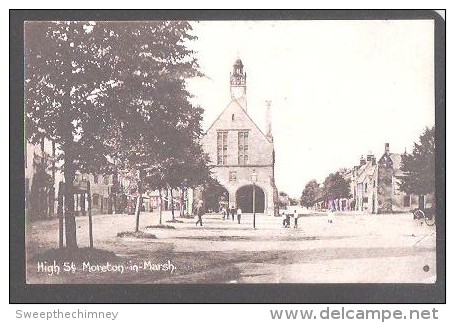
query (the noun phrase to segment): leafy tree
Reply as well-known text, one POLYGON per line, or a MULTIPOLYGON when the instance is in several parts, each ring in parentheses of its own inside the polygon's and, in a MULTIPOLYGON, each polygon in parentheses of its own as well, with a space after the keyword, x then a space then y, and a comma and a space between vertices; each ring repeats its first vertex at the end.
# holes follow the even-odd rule
POLYGON ((278 204, 280 209, 284 209, 287 208, 290 203, 288 194, 282 191, 281 191, 279 192, 278 193, 278 204))
POLYGON ((293 206, 299 205, 299 199, 295 198, 289 198, 290 205, 293 206))
POLYGON ((408 194, 424 195, 435 193, 435 128, 434 126, 430 128, 426 128, 420 138, 420 143, 414 143, 414 146, 412 154, 403 154, 401 168, 405 175, 401 180, 400 189, 408 194))
MULTIPOLYGON (((119 45, 116 49, 118 56, 117 68, 122 77, 122 91, 111 97, 110 105, 116 121, 120 139, 116 143, 116 152, 113 157, 125 168, 135 167, 139 170, 137 206, 141 204, 141 194, 147 189, 177 188, 182 189, 210 175, 206 167, 207 161, 198 140, 202 134, 201 122, 203 109, 194 106, 189 102, 190 94, 186 89, 185 78, 201 75, 192 52, 185 46, 185 42, 196 39, 189 34, 191 27, 189 23, 178 21, 156 21, 158 22, 124 23, 109 24, 105 26, 116 39, 119 45)), ((136 231, 139 227, 140 208, 136 207, 136 231)))
POLYGON ((329 174, 324 181, 323 193, 326 199, 329 200, 341 198, 350 198, 350 189, 349 182, 338 172, 329 174))
POLYGON ((206 210, 211 209, 218 211, 219 203, 223 196, 228 199, 229 197, 224 195, 227 193, 225 188, 221 185, 217 179, 211 178, 207 181, 201 185, 202 191, 202 198, 205 204, 204 206, 206 210))
MULTIPOLYGON (((188 155, 180 153, 190 146, 190 155, 197 155, 202 151, 195 142, 201 133, 201 109, 193 107, 189 102, 190 95, 185 88, 185 78, 199 75, 196 61, 184 44, 195 38, 188 33, 191 27, 187 22, 171 21, 151 22, 49 22, 27 23, 25 27, 25 83, 26 131, 28 139, 33 143, 45 136, 55 141, 58 147, 58 154, 67 187, 65 191, 66 243, 68 248, 77 248, 76 227, 74 212, 73 184, 76 172, 99 173, 113 172, 116 167, 123 169, 136 169, 139 175, 137 205, 141 204, 141 196, 144 190, 146 170, 153 167, 162 171, 161 178, 153 185, 157 187, 165 183, 171 184, 171 166, 180 164, 188 155)), ((136 207, 137 229, 139 224, 140 207, 136 207)))
POLYGON ((313 179, 306 184, 304 190, 302 191, 302 195, 300 200, 301 204, 302 205, 306 207, 310 207, 314 205, 317 201, 317 200, 320 195, 321 189, 319 183, 314 179, 313 179))
POLYGON ((74 204, 73 185, 76 171, 93 172, 100 172, 109 165, 106 157, 109 151, 108 139, 112 137, 112 119, 103 99, 109 96, 116 81, 112 76, 112 69, 115 64, 109 45, 110 36, 92 24, 85 22, 27 22, 24 27, 25 98, 26 128, 27 139, 33 143, 37 143, 44 137, 54 140, 58 148, 57 159, 63 171, 66 185, 65 196, 65 216, 66 246, 71 249, 77 248, 76 229, 74 214, 74 204))

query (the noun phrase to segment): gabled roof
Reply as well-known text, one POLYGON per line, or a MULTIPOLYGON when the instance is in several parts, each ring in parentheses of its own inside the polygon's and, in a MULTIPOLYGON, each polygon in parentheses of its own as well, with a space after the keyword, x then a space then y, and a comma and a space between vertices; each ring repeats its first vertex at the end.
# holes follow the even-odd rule
POLYGON ((393 164, 393 172, 395 176, 403 176, 404 174, 404 173, 401 169, 401 162, 402 158, 401 154, 393 153, 389 155, 392 160, 393 164))
POLYGON ((392 160, 394 168, 394 169, 398 168, 399 170, 401 163, 401 155, 396 153, 390 153, 389 155, 392 160))
POLYGON ((376 166, 372 161, 368 161, 365 165, 362 165, 359 169, 359 175, 357 178, 357 183, 361 183, 364 182, 367 177, 370 178, 374 175, 375 170, 376 166))
POLYGON ((401 169, 401 162, 402 158, 401 154, 395 153, 390 153, 388 154, 384 153, 380 160, 382 160, 388 157, 392 162, 393 172, 394 176, 404 176, 404 174, 402 170, 401 169))
POLYGON ((238 108, 245 114, 252 123, 258 130, 268 142, 273 143, 263 132, 257 125, 253 120, 243 108, 240 102, 236 99, 232 99, 231 101, 222 111, 212 123, 207 130, 204 135, 208 133, 215 124, 225 112, 233 103, 237 104, 238 108))

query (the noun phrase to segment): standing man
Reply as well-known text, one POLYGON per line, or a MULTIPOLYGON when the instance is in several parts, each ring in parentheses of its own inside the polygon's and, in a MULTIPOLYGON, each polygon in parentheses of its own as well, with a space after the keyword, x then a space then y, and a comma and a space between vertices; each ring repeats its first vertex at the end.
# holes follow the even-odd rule
POLYGON ((196 226, 197 226, 199 222, 201 227, 202 226, 202 222, 203 208, 203 201, 202 199, 198 201, 197 207, 196 212, 197 210, 198 221, 196 222, 196 226))
POLYGON ((227 205, 226 210, 226 220, 229 220, 230 216, 230 210, 229 205, 227 205))
POLYGON ((294 213, 294 229, 297 229, 298 227, 298 222, 299 214, 298 216, 297 211, 295 208, 294 213))
POLYGON ((231 206, 231 212, 232 220, 233 222, 235 218, 236 208, 235 210, 235 206, 233 203, 231 206))
POLYGON ((240 207, 237 209, 237 217, 238 223, 239 225, 241 221, 242 211, 240 207))

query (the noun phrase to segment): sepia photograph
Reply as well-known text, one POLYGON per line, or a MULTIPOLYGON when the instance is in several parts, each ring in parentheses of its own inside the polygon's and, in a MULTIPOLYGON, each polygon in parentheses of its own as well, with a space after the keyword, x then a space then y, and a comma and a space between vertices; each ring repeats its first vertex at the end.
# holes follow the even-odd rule
POLYGON ((134 20, 28 20, 23 23, 24 170, 25 276, 26 285, 111 284, 204 285, 287 284, 435 284, 439 278, 437 243, 445 210, 438 209, 437 178, 436 156, 442 142, 437 142, 437 96, 435 66, 435 19, 366 19, 134 20))

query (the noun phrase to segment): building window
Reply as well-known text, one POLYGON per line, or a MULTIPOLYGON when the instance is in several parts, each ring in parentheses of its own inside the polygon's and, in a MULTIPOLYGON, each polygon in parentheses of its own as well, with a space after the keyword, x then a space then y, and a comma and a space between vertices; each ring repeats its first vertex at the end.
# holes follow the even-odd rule
POLYGON ((368 185, 369 184, 365 183, 365 193, 367 193, 368 189, 368 185))
POLYGON ((107 185, 109 184, 109 175, 105 175, 104 178, 104 184, 107 185))
POLYGON ((93 175, 94 179, 94 183, 97 184, 98 184, 98 175, 96 174, 93 175))
POLYGON ((236 115, 232 114, 231 119, 233 122, 235 120, 235 116, 236 115))
POLYGON ((92 196, 92 200, 93 206, 98 206, 99 204, 99 194, 93 194, 92 196))
POLYGON ((409 195, 405 195, 404 198, 404 207, 410 207, 411 201, 411 196, 409 195))
POLYGON ((376 181, 374 179, 373 184, 373 188, 377 187, 376 186, 376 181))
POLYGON ((220 165, 226 165, 227 163, 227 138, 228 132, 226 131, 220 131, 218 132, 217 133, 217 164, 220 165))
POLYGON ((246 131, 242 131, 238 132, 238 164, 241 165, 248 164, 248 148, 249 150, 248 141, 248 132, 246 131))

